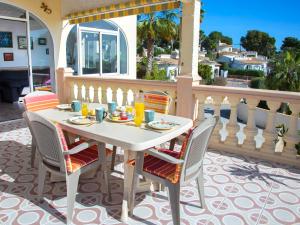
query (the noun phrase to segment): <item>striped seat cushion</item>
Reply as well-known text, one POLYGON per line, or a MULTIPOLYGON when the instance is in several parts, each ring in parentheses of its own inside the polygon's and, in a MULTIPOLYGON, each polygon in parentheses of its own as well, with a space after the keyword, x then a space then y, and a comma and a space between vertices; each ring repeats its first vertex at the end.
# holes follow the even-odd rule
POLYGON ((168 114, 170 100, 169 96, 166 96, 161 94, 145 93, 144 95, 144 99, 145 109, 149 110, 153 110, 158 113, 168 114))
MULTIPOLYGON (((97 145, 94 145, 76 154, 70 155, 64 155, 65 159, 66 167, 67 172, 70 173, 74 172, 79 169, 85 166, 98 160, 98 150, 97 145)), ((70 145, 67 145, 63 132, 59 124, 56 124, 56 127, 63 146, 63 151, 68 151, 84 142, 85 141, 79 141, 74 143, 70 145)), ((109 155, 113 153, 110 149, 106 149, 106 155, 109 155)))
MULTIPOLYGON (((79 169, 85 166, 98 160, 98 152, 97 145, 94 145, 76 154, 70 155, 69 156, 71 166, 71 170, 68 170, 68 172, 74 172, 79 169)), ((68 146, 68 149, 71 149, 82 143, 83 143, 83 141, 79 141, 75 143, 68 146)))
MULTIPOLYGON (((177 183, 179 180, 179 173, 176 173, 176 169, 177 165, 175 164, 169 163, 163 160, 162 160, 150 155, 145 155, 144 160, 143 170, 146 172, 168 180, 173 183, 177 183)), ((172 151, 165 149, 159 149, 159 151, 163 152, 176 158, 180 157, 179 156, 179 152, 172 151)))
POLYGON ((35 111, 47 109, 54 108, 59 104, 59 101, 57 95, 49 92, 50 93, 46 95, 36 96, 25 96, 24 101, 26 110, 31 111, 35 111))
MULTIPOLYGON (((177 183, 180 179, 180 177, 182 165, 180 165, 169 163, 154 156, 145 154, 144 158, 144 162, 143 169, 144 171, 157 176, 168 180, 172 183, 177 183)), ((183 141, 181 149, 179 152, 161 148, 155 148, 159 151, 169 155, 177 159, 183 159, 186 151, 189 138, 193 130, 194 129, 190 129, 186 136, 184 141, 183 141)), ((133 160, 129 162, 131 165, 135 165, 135 160, 133 160)))

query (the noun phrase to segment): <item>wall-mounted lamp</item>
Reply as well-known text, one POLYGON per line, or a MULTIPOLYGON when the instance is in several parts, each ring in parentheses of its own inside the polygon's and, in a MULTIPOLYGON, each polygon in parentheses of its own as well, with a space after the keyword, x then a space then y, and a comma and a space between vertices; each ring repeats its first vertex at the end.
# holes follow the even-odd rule
POLYGON ((45 13, 50 14, 52 13, 52 10, 47 6, 49 5, 46 5, 43 1, 40 8, 44 10, 45 13))

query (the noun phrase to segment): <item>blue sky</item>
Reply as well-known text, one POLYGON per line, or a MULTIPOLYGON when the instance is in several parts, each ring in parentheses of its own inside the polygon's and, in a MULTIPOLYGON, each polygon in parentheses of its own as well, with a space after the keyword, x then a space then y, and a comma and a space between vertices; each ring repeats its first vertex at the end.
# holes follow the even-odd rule
POLYGON ((200 28, 208 35, 211 31, 220 31, 225 35, 232 37, 234 44, 239 44, 241 36, 245 35, 248 30, 257 29, 268 33, 272 36, 276 38, 276 46, 280 47, 284 38, 288 36, 293 36, 300 39, 300 0, 225 0, 202 0, 204 4, 204 8, 206 12, 204 20, 200 28))

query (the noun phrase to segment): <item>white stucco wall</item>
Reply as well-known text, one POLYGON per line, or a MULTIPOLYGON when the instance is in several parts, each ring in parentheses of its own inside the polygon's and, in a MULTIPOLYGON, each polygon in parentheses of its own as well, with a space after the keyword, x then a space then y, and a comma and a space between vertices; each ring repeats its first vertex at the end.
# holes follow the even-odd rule
MULTIPOLYGON (((55 68, 62 67, 66 67, 66 42, 67 36, 72 27, 71 25, 68 25, 68 21, 63 21, 62 18, 63 16, 62 11, 62 2, 59 0, 43 0, 45 1, 37 0, 0 0, 1 2, 15 6, 27 10, 41 20, 49 30, 53 40, 53 48, 54 60, 55 68), (42 2, 48 5, 48 7, 53 11, 50 15, 45 13, 40 7, 42 2)), ((129 76, 126 78, 136 78, 136 16, 129 16, 127 17, 112 19, 113 23, 114 22, 123 30, 128 41, 128 61, 129 65, 128 72, 129 76)), ((76 6, 77 10, 81 8, 76 6)), ((82 3, 86 4, 86 1, 82 2, 82 3)), ((96 0, 94 3, 97 4, 96 0)), ((63 5, 67 7, 67 5, 63 5)))
MULTIPOLYGON (((25 22, 13 21, 6 20, 0 19, 0 31, 7 31, 12 32, 13 48, 0 48, 0 67, 3 68, 3 67, 7 68, 14 67, 12 68, 19 67, 28 67, 28 60, 27 49, 18 49, 18 36, 26 36, 26 26, 25 22), (7 53, 6 52, 14 54, 14 61, 3 61, 3 53, 7 53)), ((33 49, 31 50, 32 58, 32 63, 33 67, 46 67, 50 66, 52 62, 51 58, 53 57, 53 48, 51 39, 50 34, 46 29, 41 29, 37 30, 31 31, 30 35, 33 40, 33 49), (47 45, 38 45, 38 38, 47 38, 47 45), (49 55, 46 54, 47 47, 49 50, 49 55)))
MULTIPOLYGON (((128 76, 123 75, 117 76, 119 75, 108 75, 106 76, 113 77, 111 76, 118 77, 132 79, 136 79, 136 52, 137 30, 137 16, 129 16, 125 17, 115 18, 108 20, 111 21, 115 24, 123 31, 125 36, 127 40, 128 50, 128 76)), ((61 45, 60 56, 61 54, 59 65, 61 67, 66 67, 67 63, 66 62, 66 44, 67 38, 71 29, 72 29, 74 25, 70 25, 66 24, 62 30, 61 45)))

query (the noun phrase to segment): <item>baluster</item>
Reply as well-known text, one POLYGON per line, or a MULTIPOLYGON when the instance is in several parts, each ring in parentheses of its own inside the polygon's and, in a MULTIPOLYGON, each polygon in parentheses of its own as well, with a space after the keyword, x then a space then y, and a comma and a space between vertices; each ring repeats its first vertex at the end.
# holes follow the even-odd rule
MULTIPOLYGON (((246 135, 244 131, 244 130, 247 125, 241 122, 237 122, 237 124, 239 128, 238 133, 237 131, 236 136, 238 143, 238 145, 243 145, 243 144, 246 139, 246 135)), ((244 104, 240 102, 237 105, 237 111, 236 109, 237 115, 243 116, 243 118, 239 118, 244 120, 242 121, 249 120, 245 118, 245 114, 249 115, 248 114, 248 105, 244 104), (238 115, 238 110, 240 110, 239 114, 238 115), (246 109, 246 110, 243 109, 247 108, 246 109)))
POLYGON ((276 115, 277 112, 276 112, 279 106, 279 102, 268 100, 267 103, 270 110, 269 110, 267 119, 265 132, 266 144, 273 146, 274 144, 274 134, 275 132, 274 127, 274 123, 276 115))
POLYGON ((256 129, 255 116, 256 108, 259 102, 259 100, 257 99, 249 98, 248 100, 247 98, 248 112, 248 117, 246 131, 246 136, 250 137, 247 139, 249 144, 250 148, 254 147, 255 136, 258 134, 257 127, 256 129))
POLYGON ((113 91, 111 87, 108 87, 106 90, 106 99, 107 103, 114 101, 113 100, 113 91))
POLYGON ((204 112, 204 108, 205 104, 206 96, 205 96, 202 94, 196 94, 196 97, 198 101, 198 113, 197 120, 201 122, 202 121, 205 119, 204 112))
POLYGON ((117 104, 120 108, 123 104, 123 93, 122 89, 118 88, 116 92, 116 98, 117 104))
POLYGON ((79 88, 77 84, 75 83, 73 87, 73 92, 75 101, 76 100, 78 100, 79 88))
POLYGON ((297 144, 299 139, 298 132, 299 127, 298 126, 298 121, 300 109, 300 105, 298 104, 290 104, 289 106, 292 112, 292 114, 290 117, 290 126, 287 134, 286 135, 289 139, 287 142, 287 147, 290 149, 295 149, 295 144, 297 144))
POLYGON ((95 90, 93 86, 90 86, 89 89, 89 99, 92 104, 94 102, 95 90))
POLYGON ((130 88, 127 93, 127 104, 131 106, 133 106, 134 98, 134 93, 130 88))
MULTIPOLYGON (((220 123, 222 124, 222 128, 219 131, 221 142, 225 142, 229 134, 228 129, 227 131, 227 126, 229 122, 229 119, 225 118, 226 117, 221 117, 221 107, 220 110, 220 123)), ((229 105, 228 99, 226 96, 222 102, 221 106, 224 105, 229 105)), ((224 110, 226 110, 225 108, 224 110)))
POLYGON ((235 96, 230 96, 229 100, 230 104, 230 112, 229 125, 228 123, 227 127, 229 134, 229 139, 233 141, 233 139, 236 140, 236 135, 238 131, 237 114, 237 107, 241 99, 235 96))
MULTIPOLYGON (((215 116, 219 116, 220 118, 220 110, 223 99, 222 96, 213 96, 213 100, 214 114, 215 116)), ((222 125, 221 120, 216 124, 215 130, 214 128, 214 133, 217 134, 218 134, 221 129, 222 125)))

